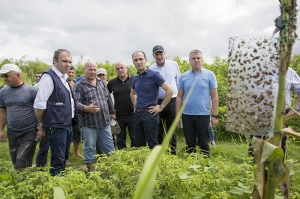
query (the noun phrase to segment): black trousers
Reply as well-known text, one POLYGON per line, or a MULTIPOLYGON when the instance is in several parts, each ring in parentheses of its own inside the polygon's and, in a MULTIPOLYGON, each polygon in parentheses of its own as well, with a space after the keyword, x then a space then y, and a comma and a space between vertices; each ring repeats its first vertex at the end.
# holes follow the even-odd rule
POLYGON ((182 114, 182 121, 184 134, 186 141, 187 149, 187 153, 192 153, 196 152, 196 145, 197 143, 200 149, 200 153, 204 154, 209 156, 210 152, 210 148, 208 143, 209 141, 209 132, 208 132, 210 120, 210 115, 188 115, 182 114))
MULTIPOLYGON (((166 107, 159 113, 160 117, 159 119, 158 136, 158 144, 162 144, 164 137, 166 131, 167 133, 175 119, 176 115, 175 107, 176 105, 176 98, 172 98, 166 107), (166 124, 166 128, 164 128, 164 124, 166 124)), ((170 142, 171 152, 172 154, 176 154, 177 144, 177 129, 175 129, 173 133, 173 134, 172 138, 170 142)), ((159 98, 158 102, 159 106, 161 104, 163 100, 159 98)))

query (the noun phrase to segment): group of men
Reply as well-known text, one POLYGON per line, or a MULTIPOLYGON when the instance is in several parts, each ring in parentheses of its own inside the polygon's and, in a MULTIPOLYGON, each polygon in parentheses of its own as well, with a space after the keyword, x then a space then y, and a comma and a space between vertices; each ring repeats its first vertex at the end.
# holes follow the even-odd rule
MULTIPOLYGON (((88 60, 84 65, 84 75, 78 83, 74 78, 74 69, 72 65, 72 55, 68 50, 59 49, 54 52, 53 61, 53 67, 39 77, 38 90, 22 81, 20 68, 13 64, 7 64, 1 67, 0 73, 7 86, 0 91, 0 141, 6 141, 6 137, 3 131, 6 124, 9 141, 9 147, 14 167, 20 171, 32 164, 37 138, 43 142, 47 142, 45 149, 51 148, 51 166, 50 173, 55 176, 65 169, 75 128, 79 123, 84 139, 84 160, 89 171, 93 171, 96 158, 96 146, 98 142, 104 153, 108 155, 115 150, 110 123, 112 119, 117 119, 121 131, 117 136, 116 144, 118 149, 126 148, 126 135, 128 130, 131 141, 131 147, 140 147, 148 145, 151 149, 162 143, 164 135, 170 128, 184 101, 188 102, 182 114, 183 129, 188 153, 195 152, 197 143, 201 152, 209 156, 209 135, 208 131, 210 122, 214 128, 218 123, 218 105, 217 82, 214 73, 202 67, 203 60, 202 53, 198 50, 190 51, 189 60, 192 69, 181 75, 178 64, 170 60, 166 60, 166 54, 162 46, 158 45, 153 48, 153 56, 156 62, 148 68, 146 54, 142 51, 137 51, 132 54, 132 61, 138 72, 133 78, 128 72, 125 64, 121 62, 115 63, 116 78, 106 82, 107 72, 98 68, 96 63, 88 60), (189 92, 191 92, 190 98, 186 99, 189 92), (210 119, 211 111, 212 102, 212 119, 210 119)), ((176 154, 177 146, 177 138, 175 129, 170 145, 170 154, 176 154)), ((80 138, 73 139, 75 155, 80 156, 79 149, 80 138)))

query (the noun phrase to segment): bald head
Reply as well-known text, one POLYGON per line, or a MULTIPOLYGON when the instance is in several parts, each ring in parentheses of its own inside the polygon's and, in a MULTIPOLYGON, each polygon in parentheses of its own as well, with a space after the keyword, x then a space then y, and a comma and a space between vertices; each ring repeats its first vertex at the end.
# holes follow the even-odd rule
POLYGON ((86 63, 85 61, 84 68, 84 75, 86 80, 91 81, 95 79, 96 79, 97 65, 94 61, 87 61, 86 63))
POLYGON ((126 79, 128 75, 127 73, 127 69, 126 65, 122 62, 117 62, 115 65, 115 70, 119 78, 124 79, 126 79))

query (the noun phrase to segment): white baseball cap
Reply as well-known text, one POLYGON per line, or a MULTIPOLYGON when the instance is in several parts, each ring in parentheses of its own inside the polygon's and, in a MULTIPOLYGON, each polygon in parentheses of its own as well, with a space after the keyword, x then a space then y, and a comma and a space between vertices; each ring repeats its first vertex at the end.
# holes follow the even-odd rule
POLYGON ((16 65, 14 64, 6 64, 2 66, 0 72, 0 74, 5 74, 11 71, 18 72, 18 73, 22 73, 21 69, 16 65))
POLYGON ((103 68, 99 68, 97 71, 97 75, 102 74, 103 74, 107 75, 107 71, 103 68))

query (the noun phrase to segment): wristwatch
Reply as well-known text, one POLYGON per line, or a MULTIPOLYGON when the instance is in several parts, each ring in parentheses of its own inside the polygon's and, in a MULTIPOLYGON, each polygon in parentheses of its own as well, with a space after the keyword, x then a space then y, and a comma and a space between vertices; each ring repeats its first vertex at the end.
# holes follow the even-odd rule
POLYGON ((294 108, 297 112, 298 111, 300 110, 299 106, 295 106, 294 108))
POLYGON ((160 107, 160 109, 164 109, 165 106, 161 104, 160 107))
POLYGON ((211 116, 217 119, 220 117, 217 115, 213 115, 211 116))

